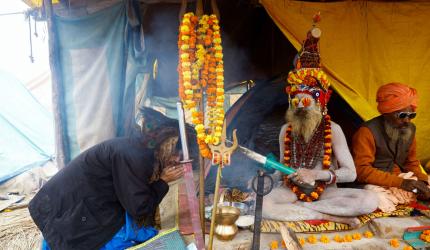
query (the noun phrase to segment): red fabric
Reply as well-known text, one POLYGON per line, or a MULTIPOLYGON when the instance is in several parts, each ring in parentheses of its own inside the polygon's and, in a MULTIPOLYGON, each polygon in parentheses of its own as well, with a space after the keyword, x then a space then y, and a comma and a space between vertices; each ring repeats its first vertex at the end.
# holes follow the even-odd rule
POLYGON ((418 98, 416 89, 408 87, 409 86, 399 83, 389 83, 380 87, 377 92, 377 96, 376 100, 378 103, 377 109, 381 114, 390 113, 406 108, 410 106, 415 110, 417 108, 418 98))
POLYGON ((185 184, 181 183, 178 188, 179 189, 178 194, 179 192, 178 204, 179 210, 178 208, 179 224, 179 230, 182 235, 188 235, 193 234, 193 230, 190 213, 189 209, 187 196, 185 184))
POLYGON ((420 210, 430 210, 430 208, 426 206, 415 201, 413 203, 412 201, 409 205, 410 207, 420 210))

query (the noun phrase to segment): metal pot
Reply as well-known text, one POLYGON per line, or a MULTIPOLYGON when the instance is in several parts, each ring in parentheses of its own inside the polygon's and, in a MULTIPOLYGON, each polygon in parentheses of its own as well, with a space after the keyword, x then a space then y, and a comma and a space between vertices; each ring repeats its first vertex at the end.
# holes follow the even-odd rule
POLYGON ((215 221, 216 224, 215 229, 215 234, 218 239, 224 241, 228 241, 233 239, 237 233, 238 232, 238 228, 235 223, 238 218, 240 214, 240 210, 237 208, 230 206, 222 206, 218 207, 216 216, 215 221))

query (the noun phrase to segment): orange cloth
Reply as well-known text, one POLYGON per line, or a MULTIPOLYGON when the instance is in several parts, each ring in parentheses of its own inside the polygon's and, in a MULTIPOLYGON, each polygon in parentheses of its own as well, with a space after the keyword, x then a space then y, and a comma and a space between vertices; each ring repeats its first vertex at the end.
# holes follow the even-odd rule
POLYGON ((377 92, 377 96, 376 100, 378 103, 377 110, 382 114, 389 113, 403 109, 412 106, 414 111, 417 107, 418 98, 416 89, 408 87, 409 86, 399 83, 389 83, 380 87, 377 92))
MULTIPOLYGON (((375 159, 376 147, 373 135, 369 128, 363 126, 354 134, 352 142, 352 151, 357 173, 357 180, 362 183, 372 184, 381 186, 400 187, 403 179, 398 176, 401 172, 400 168, 396 165, 395 165, 391 173, 383 171, 373 167, 373 163, 375 159)), ((419 180, 428 181, 428 176, 420 171, 419 162, 416 157, 416 141, 415 137, 409 149, 409 153, 405 163, 405 171, 414 173, 414 174, 419 180)))

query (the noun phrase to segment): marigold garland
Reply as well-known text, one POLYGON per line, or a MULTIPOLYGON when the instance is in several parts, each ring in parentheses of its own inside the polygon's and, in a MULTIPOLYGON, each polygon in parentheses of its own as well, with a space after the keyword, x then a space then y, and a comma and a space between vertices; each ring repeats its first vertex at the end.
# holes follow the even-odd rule
MULTIPOLYGON (((332 150, 331 119, 329 115, 325 115, 324 118, 324 152, 322 165, 324 170, 328 170, 330 167, 332 150)), ((285 185, 289 187, 296 195, 298 199, 307 202, 311 202, 319 199, 319 198, 324 191, 326 184, 323 182, 318 182, 315 190, 308 195, 301 191, 299 187, 290 181, 286 175, 284 181, 285 185)), ((285 149, 284 150, 284 164, 291 167, 291 150, 292 134, 291 136, 292 129, 291 125, 287 128, 284 140, 285 149)))
POLYGON ((178 41, 179 57, 178 71, 179 75, 179 95, 183 104, 185 109, 190 111, 197 135, 197 140, 201 155, 207 158, 211 158, 212 154, 207 144, 219 144, 221 136, 224 119, 224 74, 223 55, 221 43, 221 38, 219 22, 216 15, 203 15, 200 19, 192 13, 186 13, 181 22, 178 41), (206 94, 207 120, 207 127, 205 125, 203 109, 205 105, 202 100, 204 94, 206 94))
POLYGON ((420 236, 420 239, 426 242, 430 242, 430 230, 424 230, 420 236))

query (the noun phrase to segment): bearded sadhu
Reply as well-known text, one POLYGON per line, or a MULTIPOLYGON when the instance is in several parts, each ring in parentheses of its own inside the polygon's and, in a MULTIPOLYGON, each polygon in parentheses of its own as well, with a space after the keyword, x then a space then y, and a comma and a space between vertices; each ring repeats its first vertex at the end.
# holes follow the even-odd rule
POLYGON ((263 216, 268 219, 287 221, 314 220, 326 220, 344 223, 356 228, 359 224, 357 216, 373 212, 377 207, 377 197, 369 191, 362 189, 338 188, 335 183, 352 182, 356 179, 356 172, 352 156, 349 151, 346 139, 340 126, 330 120, 326 107, 331 92, 326 75, 320 67, 317 42, 321 31, 317 28, 313 28, 309 33, 302 50, 295 63, 296 68, 289 73, 286 91, 290 97, 290 105, 286 113, 286 124, 282 127, 279 138, 281 162, 296 169, 296 173, 289 176, 284 176, 280 186, 274 188, 272 192, 264 198, 263 216))
POLYGON ((378 186, 399 188, 406 191, 417 193, 417 199, 430 200, 429 176, 420 170, 420 163, 416 156, 416 141, 415 134, 416 126, 410 121, 416 117, 417 101, 417 90, 401 83, 389 83, 380 87, 377 92, 378 111, 382 114, 381 115, 366 122, 359 129, 353 137, 353 153, 359 182, 378 186), (406 172, 410 172, 409 179, 405 179, 401 177, 406 172))

